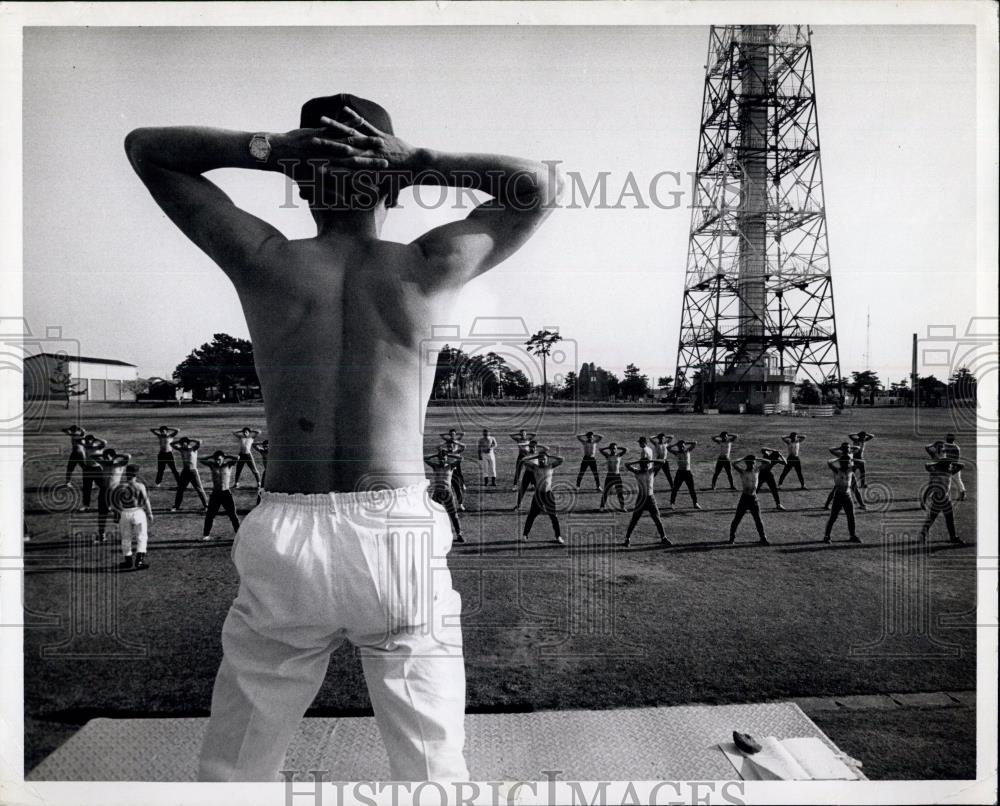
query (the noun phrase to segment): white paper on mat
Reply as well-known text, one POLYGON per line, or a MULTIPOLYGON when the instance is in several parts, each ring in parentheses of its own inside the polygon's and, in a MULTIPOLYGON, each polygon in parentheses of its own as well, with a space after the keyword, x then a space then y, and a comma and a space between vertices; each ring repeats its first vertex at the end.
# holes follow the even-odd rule
POLYGON ((723 743, 719 746, 743 780, 858 780, 856 772, 849 767, 818 737, 807 737, 779 740, 774 737, 765 737, 761 742, 762 750, 750 756, 746 755, 732 743, 723 743))

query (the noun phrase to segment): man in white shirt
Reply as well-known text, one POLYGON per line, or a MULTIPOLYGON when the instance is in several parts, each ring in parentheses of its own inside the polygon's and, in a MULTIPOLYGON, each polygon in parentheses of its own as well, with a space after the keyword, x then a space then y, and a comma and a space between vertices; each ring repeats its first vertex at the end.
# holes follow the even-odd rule
POLYGON ((496 487, 496 459, 495 450, 497 446, 496 440, 490 433, 489 429, 484 428, 482 434, 477 443, 477 447, 478 457, 481 464, 483 480, 483 486, 489 486, 496 487))

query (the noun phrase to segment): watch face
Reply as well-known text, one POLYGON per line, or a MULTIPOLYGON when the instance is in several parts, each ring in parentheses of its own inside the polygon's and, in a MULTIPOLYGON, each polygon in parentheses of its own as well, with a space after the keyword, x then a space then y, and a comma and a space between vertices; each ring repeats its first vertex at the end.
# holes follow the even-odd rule
POLYGON ((251 140, 249 147, 250 153, 255 159, 262 160, 266 160, 270 153, 270 145, 265 137, 261 135, 254 135, 251 140))

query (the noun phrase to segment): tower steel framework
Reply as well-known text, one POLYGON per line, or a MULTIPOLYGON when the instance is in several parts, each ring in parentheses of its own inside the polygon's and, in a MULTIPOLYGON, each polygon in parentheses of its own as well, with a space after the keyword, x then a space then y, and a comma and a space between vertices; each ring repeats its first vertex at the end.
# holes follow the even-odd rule
POLYGON ((839 395, 840 370, 821 166, 810 29, 806 26, 754 26, 711 27, 710 32, 676 374, 698 389, 704 405, 734 408, 737 401, 752 410, 769 399, 780 400, 775 391, 783 387, 786 404, 796 378, 811 380, 819 389, 839 395))

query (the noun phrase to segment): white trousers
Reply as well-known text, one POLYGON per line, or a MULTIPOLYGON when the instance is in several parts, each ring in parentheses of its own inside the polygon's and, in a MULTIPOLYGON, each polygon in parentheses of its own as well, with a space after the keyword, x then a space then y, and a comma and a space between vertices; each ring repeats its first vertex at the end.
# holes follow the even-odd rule
POLYGON ((961 470, 952 476, 958 490, 961 494, 965 494, 966 490, 961 474, 961 470))
POLYGON ((494 452, 491 451, 483 454, 481 461, 482 476, 488 478, 496 478, 496 457, 494 452))
POLYGON ((429 501, 426 482, 411 487, 377 492, 308 495, 262 492, 261 503, 243 520, 231 553, 240 578, 239 591, 222 628, 223 659, 213 689, 211 715, 201 751, 198 776, 201 781, 277 781, 290 740, 324 680, 331 652, 346 639, 359 648, 371 702, 395 780, 463 780, 469 778, 463 755, 465 690, 459 595, 453 588, 445 557, 453 539, 448 516, 440 505, 429 501))
POLYGON ((141 508, 127 508, 120 511, 120 520, 118 525, 123 556, 132 556, 132 542, 135 538, 137 554, 147 552, 148 532, 148 523, 145 511, 141 508))

